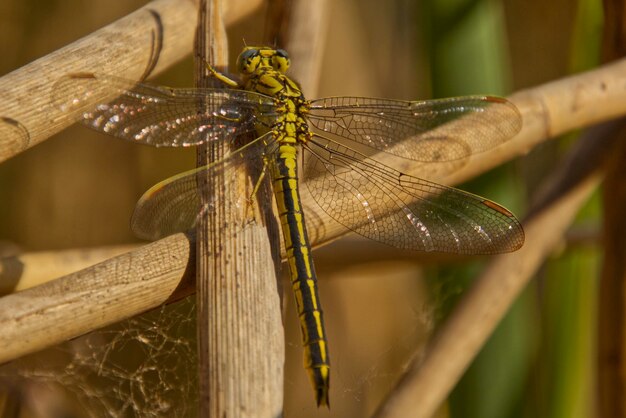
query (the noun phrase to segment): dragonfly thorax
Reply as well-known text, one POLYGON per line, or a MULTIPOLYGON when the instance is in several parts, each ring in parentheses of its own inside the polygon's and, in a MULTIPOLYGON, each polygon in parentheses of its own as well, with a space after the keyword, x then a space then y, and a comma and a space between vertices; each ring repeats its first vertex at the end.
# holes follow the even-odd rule
POLYGON ((309 110, 309 102, 304 98, 299 85, 285 74, 289 66, 289 59, 287 53, 283 50, 266 47, 245 47, 238 59, 238 66, 243 78, 245 89, 267 95, 276 99, 276 112, 278 116, 272 128, 277 142, 284 144, 306 143, 311 134, 304 115, 309 110))

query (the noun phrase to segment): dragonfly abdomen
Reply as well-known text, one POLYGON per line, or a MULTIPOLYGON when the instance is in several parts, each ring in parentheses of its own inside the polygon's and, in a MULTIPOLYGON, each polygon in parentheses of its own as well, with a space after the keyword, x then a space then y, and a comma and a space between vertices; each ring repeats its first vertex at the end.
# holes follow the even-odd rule
POLYGON ((280 148, 273 176, 273 187, 279 213, 285 244, 290 272, 290 276, 301 326, 304 350, 304 365, 308 372, 315 392, 318 405, 328 405, 329 373, 330 369, 328 352, 323 321, 323 315, 320 304, 317 283, 317 278, 311 254, 311 249, 306 229, 304 217, 301 207, 298 189, 297 166, 296 162, 297 150, 295 146, 283 143, 280 148))
POLYGON ((304 365, 308 372, 315 393, 318 406, 328 406, 329 379, 330 367, 322 310, 320 306, 316 275, 299 194, 297 170, 297 151, 299 144, 307 142, 311 135, 303 114, 307 111, 309 104, 305 99, 298 84, 283 74, 289 66, 289 61, 284 51, 265 48, 258 48, 247 47, 238 59, 238 66, 244 77, 246 89, 274 97, 276 117, 271 129, 278 148, 273 154, 272 181, 282 229, 290 272, 290 276, 301 326, 304 350, 304 365))

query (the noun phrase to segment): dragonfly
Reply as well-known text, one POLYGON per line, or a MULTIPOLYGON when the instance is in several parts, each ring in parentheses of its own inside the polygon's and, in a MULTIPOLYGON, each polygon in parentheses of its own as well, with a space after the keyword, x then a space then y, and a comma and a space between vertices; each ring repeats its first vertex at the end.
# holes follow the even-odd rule
POLYGON ((88 127, 131 142, 161 147, 187 147, 206 143, 224 144, 229 151, 219 160, 162 181, 147 191, 138 202, 130 225, 137 236, 152 240, 193 228, 200 216, 221 203, 219 194, 210 195, 209 205, 201 200, 199 174, 221 175, 242 170, 250 163, 258 166, 256 185, 269 180, 282 230, 284 247, 301 327, 304 361, 319 406, 329 406, 330 359, 308 230, 312 221, 306 219, 308 211, 319 210, 344 227, 363 236, 401 249, 462 254, 494 254, 513 251, 524 245, 524 231, 512 213, 498 204, 482 197, 407 174, 379 161, 378 154, 414 163, 441 164, 466 161, 471 155, 491 149, 505 142, 521 129, 522 119, 514 105, 504 99, 490 96, 473 96, 421 101, 407 101, 359 97, 335 97, 307 100, 298 83, 287 75, 291 60, 285 50, 263 46, 246 46, 237 59, 239 81, 207 67, 219 85, 209 88, 171 88, 133 82, 116 77, 91 73, 71 73, 59 81, 54 91, 61 92, 55 100, 62 110, 77 113, 88 127), (305 191, 310 200, 300 198, 305 191), (247 138, 242 145, 237 138, 247 138))

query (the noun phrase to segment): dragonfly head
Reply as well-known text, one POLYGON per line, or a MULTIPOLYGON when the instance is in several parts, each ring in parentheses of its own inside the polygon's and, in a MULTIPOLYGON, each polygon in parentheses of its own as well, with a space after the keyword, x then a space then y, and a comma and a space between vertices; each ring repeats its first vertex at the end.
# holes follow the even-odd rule
POLYGON ((275 70, 281 73, 285 73, 288 69, 290 64, 290 60, 287 52, 281 49, 277 49, 268 47, 258 47, 246 46, 237 59, 237 67, 240 73, 246 75, 252 74, 260 68, 265 67, 273 68, 275 70))

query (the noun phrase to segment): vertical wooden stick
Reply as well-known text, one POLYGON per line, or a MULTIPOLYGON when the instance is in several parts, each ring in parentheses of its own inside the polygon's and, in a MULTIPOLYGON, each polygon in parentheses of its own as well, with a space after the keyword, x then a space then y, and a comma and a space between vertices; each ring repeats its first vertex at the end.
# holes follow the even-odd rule
MULTIPOLYGON (((283 395, 284 341, 276 276, 267 232, 259 223, 241 228, 240 208, 235 203, 241 193, 248 193, 244 166, 234 171, 222 171, 199 180, 205 185, 203 201, 216 203, 200 220, 197 229, 197 284, 200 417, 275 417, 281 415, 283 395), (232 176, 236 176, 240 184, 224 181, 232 176)), ((200 2, 198 29, 196 36, 196 83, 198 87, 207 87, 206 62, 223 71, 227 63, 225 34, 221 18, 221 0, 204 0, 200 2)), ((217 142, 198 148, 198 165, 219 161, 228 151, 230 144, 217 142)))

